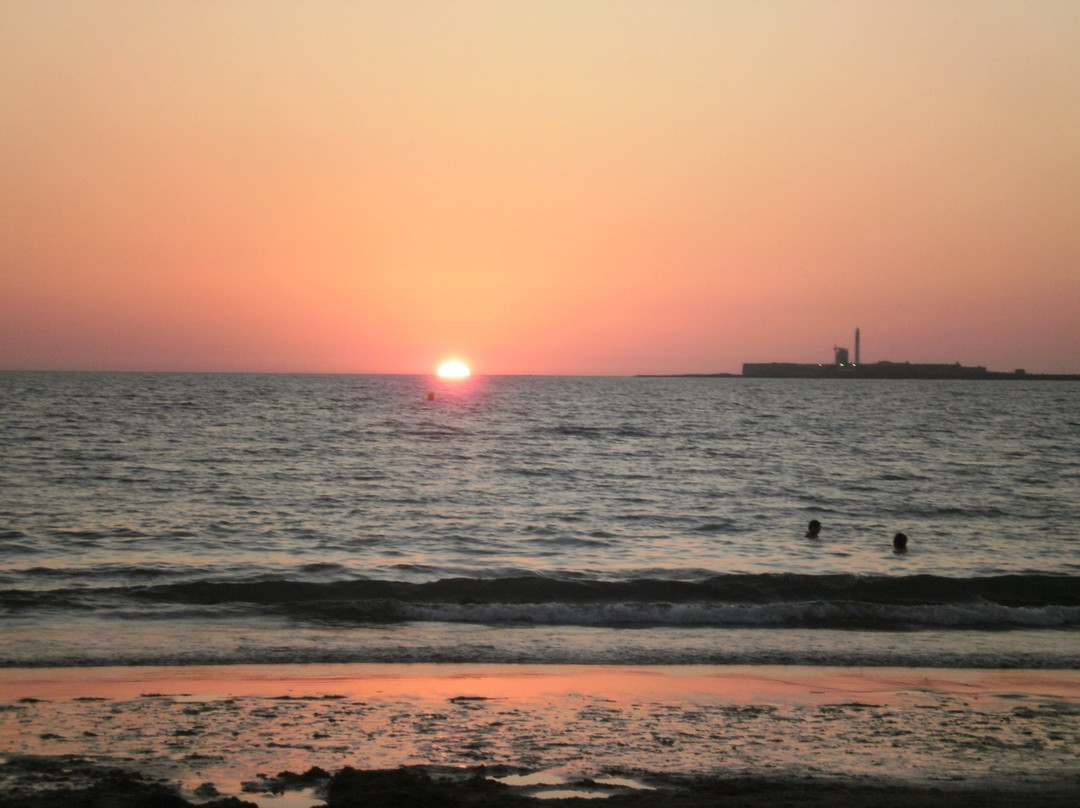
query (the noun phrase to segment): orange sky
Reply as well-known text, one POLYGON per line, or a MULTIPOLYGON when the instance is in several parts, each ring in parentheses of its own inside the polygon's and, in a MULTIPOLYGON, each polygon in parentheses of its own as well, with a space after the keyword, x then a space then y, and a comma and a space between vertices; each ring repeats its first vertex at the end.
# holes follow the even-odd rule
POLYGON ((862 327, 863 360, 955 362, 1034 372, 1080 372, 1080 3, 1041 1, 724 2, 720 0, 493 0, 489 2, 193 0, 6 0, 0 7, 0 368, 302 371, 430 373, 447 354, 462 355, 478 373, 598 374, 739 371, 743 361, 826 361, 862 327))

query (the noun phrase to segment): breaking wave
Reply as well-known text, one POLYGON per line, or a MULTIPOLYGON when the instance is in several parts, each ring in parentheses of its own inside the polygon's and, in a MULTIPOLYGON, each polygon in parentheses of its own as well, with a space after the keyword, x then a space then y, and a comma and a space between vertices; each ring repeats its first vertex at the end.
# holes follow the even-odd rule
MULTIPOLYGON (((532 623, 544 625, 645 626, 665 625, 743 627, 795 626, 831 628, 856 627, 894 628, 921 627, 950 628, 1064 627, 1080 625, 1080 576, 1010 575, 975 578, 955 578, 927 575, 898 577, 845 575, 760 574, 756 575, 719 575, 698 582, 651 578, 625 581, 560 579, 535 575, 489 579, 451 578, 423 583, 382 580, 353 580, 324 583, 279 579, 254 582, 198 582, 71 592, 83 609, 97 596, 174 606, 243 606, 253 611, 305 619, 351 623, 409 621, 457 623, 532 623)), ((48 593, 6 592, 0 603, 10 607, 48 593)))

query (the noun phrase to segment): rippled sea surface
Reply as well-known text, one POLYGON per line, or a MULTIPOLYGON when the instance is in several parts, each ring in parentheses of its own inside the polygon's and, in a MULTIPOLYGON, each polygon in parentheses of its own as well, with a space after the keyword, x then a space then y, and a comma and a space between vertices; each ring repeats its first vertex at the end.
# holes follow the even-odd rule
POLYGON ((618 661, 619 649, 638 648, 633 661, 727 661, 726 648, 741 662, 820 662, 823 656, 864 664, 946 664, 1075 666, 1080 650, 1080 384, 1045 382, 486 377, 450 382, 427 377, 152 374, 4 373, 0 375, 0 612, 5 665, 331 660, 618 661), (910 537, 907 553, 894 554, 890 538, 899 530, 910 537), (804 537, 809 519, 823 522, 820 538, 804 537))

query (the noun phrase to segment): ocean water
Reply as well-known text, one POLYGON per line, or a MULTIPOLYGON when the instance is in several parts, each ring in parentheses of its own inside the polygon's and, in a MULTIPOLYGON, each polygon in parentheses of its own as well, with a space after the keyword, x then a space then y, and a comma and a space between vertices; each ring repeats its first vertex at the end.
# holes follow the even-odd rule
POLYGON ((337 662, 479 662, 677 664, 785 664, 1080 668, 1080 384, 1061 382, 480 377, 455 382, 420 376, 0 373, 0 667, 337 662), (907 553, 894 553, 890 537, 899 530, 910 536, 907 553), (816 540, 804 536, 810 518, 824 524, 816 540))

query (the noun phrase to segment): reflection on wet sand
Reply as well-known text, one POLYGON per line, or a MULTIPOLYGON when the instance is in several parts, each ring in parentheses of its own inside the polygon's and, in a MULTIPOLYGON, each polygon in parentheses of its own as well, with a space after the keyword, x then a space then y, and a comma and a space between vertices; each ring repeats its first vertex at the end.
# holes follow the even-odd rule
POLYGON ((622 668, 616 667, 371 665, 102 670, 94 680, 92 670, 0 671, 0 732, 7 754, 137 760, 140 770, 181 782, 189 796, 208 782, 221 794, 239 794, 257 772, 395 768, 404 764, 455 768, 505 766, 504 778, 545 773, 545 778, 504 780, 538 797, 576 790, 607 796, 649 784, 634 773, 705 776, 783 776, 900 783, 1020 781, 1053 781, 1074 770, 1080 747, 1080 671, 962 671, 923 669, 731 668, 622 668), (628 782, 600 781, 621 774, 628 782))

